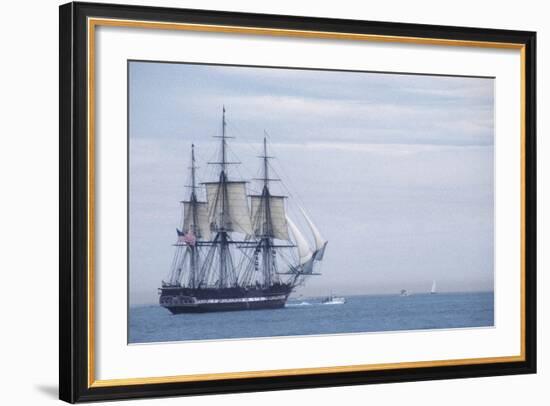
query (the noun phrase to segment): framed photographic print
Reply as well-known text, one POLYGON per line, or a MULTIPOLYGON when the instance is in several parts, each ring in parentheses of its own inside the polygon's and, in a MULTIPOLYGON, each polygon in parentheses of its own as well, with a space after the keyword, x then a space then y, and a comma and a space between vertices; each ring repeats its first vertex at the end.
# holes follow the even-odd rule
POLYGON ((536 372, 536 284, 535 33, 531 32, 69 2, 60 7, 60 396, 68 402, 299 388, 527 373, 536 372))

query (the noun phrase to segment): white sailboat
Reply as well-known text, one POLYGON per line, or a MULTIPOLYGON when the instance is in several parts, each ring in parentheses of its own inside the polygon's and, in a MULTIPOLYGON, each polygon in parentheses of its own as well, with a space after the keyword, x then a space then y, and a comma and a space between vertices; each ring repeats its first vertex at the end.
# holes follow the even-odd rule
POLYGON ((430 294, 435 294, 437 293, 436 288, 436 282, 437 281, 433 280, 431 289, 430 294))

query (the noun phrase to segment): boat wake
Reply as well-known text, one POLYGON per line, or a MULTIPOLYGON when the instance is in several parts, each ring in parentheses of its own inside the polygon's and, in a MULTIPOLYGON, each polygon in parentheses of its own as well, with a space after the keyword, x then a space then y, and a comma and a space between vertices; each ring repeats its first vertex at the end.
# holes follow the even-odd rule
POLYGON ((305 302, 295 303, 287 303, 286 302, 285 307, 294 307, 311 306, 312 304, 308 302, 303 301, 305 302))
POLYGON ((284 307, 301 307, 306 306, 337 305, 341 305, 346 303, 346 300, 343 298, 334 298, 333 300, 329 301, 324 300, 326 301, 315 302, 311 303, 306 301, 290 303, 286 303, 284 307))

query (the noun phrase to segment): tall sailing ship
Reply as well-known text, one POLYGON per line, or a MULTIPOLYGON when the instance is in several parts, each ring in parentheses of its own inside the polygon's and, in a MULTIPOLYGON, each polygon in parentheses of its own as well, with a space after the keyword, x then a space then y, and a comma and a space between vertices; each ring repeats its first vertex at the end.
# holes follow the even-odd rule
POLYGON ((218 166, 219 171, 215 180, 197 185, 194 144, 191 149, 191 179, 189 199, 182 202, 184 212, 181 227, 177 229, 177 239, 173 261, 168 279, 163 281, 160 290, 160 304, 174 314, 180 313, 280 308, 284 306, 291 292, 311 275, 319 275, 314 269, 323 259, 327 243, 304 209, 300 207, 300 211, 313 236, 313 249, 298 227, 287 215, 288 196, 271 193, 271 182, 281 181, 271 177, 267 142, 264 134, 262 162, 262 177, 255 180, 260 182, 261 189, 260 193, 248 194, 247 181, 234 179, 229 176, 228 167, 239 163, 227 160, 228 140, 224 107, 222 117, 220 161, 210 163, 218 166), (206 202, 199 199, 200 187, 206 188, 206 202))

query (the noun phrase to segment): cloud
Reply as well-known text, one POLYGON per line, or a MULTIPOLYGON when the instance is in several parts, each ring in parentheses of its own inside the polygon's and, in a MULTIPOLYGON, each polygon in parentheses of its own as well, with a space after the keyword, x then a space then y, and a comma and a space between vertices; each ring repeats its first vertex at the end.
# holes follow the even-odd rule
POLYGON ((221 104, 225 105, 228 112, 228 128, 237 127, 248 137, 260 137, 264 129, 286 141, 294 141, 306 137, 327 140, 353 141, 363 137, 362 141, 373 143, 473 145, 489 145, 493 143, 493 79, 339 72, 281 69, 246 68, 170 64, 132 63, 130 108, 133 135, 147 137, 154 132, 162 136, 174 136, 178 134, 192 134, 197 137, 216 134, 220 128, 221 104))

